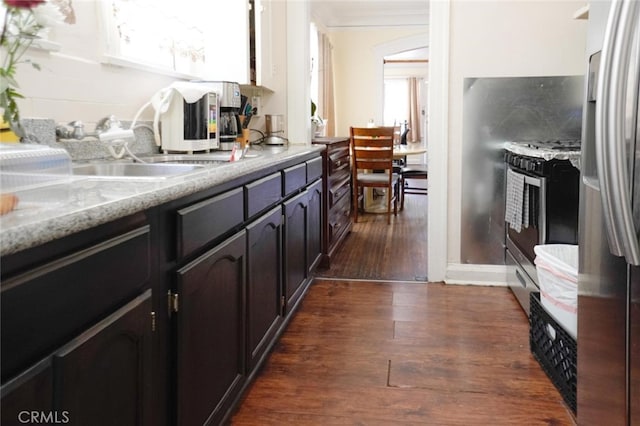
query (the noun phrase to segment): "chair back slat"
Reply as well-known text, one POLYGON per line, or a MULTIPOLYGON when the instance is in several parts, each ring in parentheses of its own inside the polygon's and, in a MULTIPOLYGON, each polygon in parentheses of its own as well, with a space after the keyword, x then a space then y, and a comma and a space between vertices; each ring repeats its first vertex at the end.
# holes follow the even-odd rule
POLYGON ((393 201, 395 215, 397 211, 397 189, 398 175, 393 173, 393 150, 394 144, 399 143, 399 127, 390 127, 359 128, 355 127, 350 127, 350 146, 352 162, 352 180, 354 187, 353 191, 354 203, 354 219, 357 223, 358 211, 358 200, 363 188, 387 188, 387 223, 390 223, 391 205, 393 201))
POLYGON ((354 168, 357 170, 369 170, 388 171, 393 169, 393 150, 396 127, 390 127, 358 128, 352 126, 351 131, 351 137, 352 151, 354 162, 354 168))

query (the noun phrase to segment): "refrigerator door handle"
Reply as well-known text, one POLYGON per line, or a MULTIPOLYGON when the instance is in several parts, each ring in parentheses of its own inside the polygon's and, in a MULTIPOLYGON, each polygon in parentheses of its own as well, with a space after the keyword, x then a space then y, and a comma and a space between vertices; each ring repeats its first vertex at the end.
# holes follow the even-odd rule
POLYGON ((625 256, 629 264, 640 265, 640 254, 633 219, 628 161, 625 146, 625 112, 629 62, 632 49, 633 34, 638 14, 638 3, 633 0, 613 1, 607 24, 602 52, 602 63, 598 84, 598 101, 596 105, 596 138, 597 162, 604 216, 610 250, 615 256, 625 256))

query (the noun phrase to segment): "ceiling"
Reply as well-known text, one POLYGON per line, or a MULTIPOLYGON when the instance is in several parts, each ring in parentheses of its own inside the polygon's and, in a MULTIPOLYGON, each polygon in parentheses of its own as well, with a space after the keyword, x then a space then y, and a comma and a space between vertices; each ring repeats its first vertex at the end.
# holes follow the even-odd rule
POLYGON ((311 14, 314 21, 330 30, 333 29, 362 27, 427 26, 429 21, 429 0, 310 0, 311 14))

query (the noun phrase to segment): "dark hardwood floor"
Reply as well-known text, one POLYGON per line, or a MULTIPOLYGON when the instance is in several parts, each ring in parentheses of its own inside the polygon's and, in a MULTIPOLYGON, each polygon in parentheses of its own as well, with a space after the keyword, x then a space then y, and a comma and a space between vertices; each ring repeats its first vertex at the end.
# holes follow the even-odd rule
MULTIPOLYGON (((352 230, 338 249, 329 269, 317 271, 317 276, 327 278, 345 278, 354 279, 416 281, 427 282, 427 210, 428 196, 412 194, 406 196, 404 209, 391 219, 391 224, 387 226, 385 214, 360 213, 358 219, 358 223, 353 224, 352 230)), ((425 181, 415 180, 419 184, 425 181)))
MULTIPOLYGON (((574 425, 574 419, 557 392, 529 351, 527 318, 508 288, 502 287, 461 286, 414 282, 413 277, 423 271, 407 274, 409 267, 401 274, 393 270, 400 262, 366 262, 366 266, 350 269, 365 276, 376 276, 371 269, 386 268, 378 276, 411 276, 406 282, 394 282, 317 278, 259 375, 244 397, 230 423, 237 425, 574 425)), ((369 244, 368 253, 384 252, 380 245, 394 244, 389 235, 383 240, 363 236, 357 240, 369 244)), ((369 226, 377 221, 376 215, 364 215, 362 229, 377 232, 389 225, 369 226)), ((341 258, 336 263, 342 271, 349 271, 346 258, 341 258)), ((357 247, 347 248, 342 252, 357 252, 357 247)), ((425 202, 428 197, 412 196, 425 202)))

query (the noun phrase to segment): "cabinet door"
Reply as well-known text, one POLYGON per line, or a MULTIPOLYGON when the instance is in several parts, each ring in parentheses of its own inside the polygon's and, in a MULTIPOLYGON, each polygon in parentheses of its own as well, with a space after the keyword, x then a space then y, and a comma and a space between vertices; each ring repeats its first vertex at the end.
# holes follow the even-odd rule
POLYGON ((309 274, 313 271, 320 262, 322 253, 322 181, 318 180, 308 188, 308 256, 309 274))
MULTIPOLYGON (((1 396, 0 405, 0 410, 1 418, 0 423, 4 426, 17 425, 30 423, 30 413, 34 412, 57 415, 53 411, 53 405, 51 356, 33 366, 5 384, 0 389, 1 396)), ((59 419, 64 420, 63 415, 68 417, 68 413, 61 413, 57 414, 59 419)))
POLYGON ((282 209, 279 205, 247 227, 248 253, 247 251, 248 271, 247 296, 247 308, 249 355, 249 368, 254 367, 268 348, 282 320, 281 294, 282 280, 281 260, 282 256, 282 209))
POLYGON ((38 265, 7 279, 3 279, 0 300, 0 356, 3 382, 29 367, 75 337, 80 333, 110 314, 150 286, 151 268, 151 227, 146 225, 93 245, 42 265, 38 265))
POLYGON ((147 290, 141 295, 79 336, 53 355, 54 385, 54 410, 58 413, 68 412, 69 424, 80 425, 150 425, 151 342, 152 338, 151 301, 151 290, 147 290))
POLYGON ((241 231, 187 265, 177 272, 177 423, 182 426, 210 424, 217 424, 225 413, 234 397, 240 390, 245 372, 244 329, 245 247, 245 231, 241 231))
POLYGON ((307 259, 308 243, 307 212, 308 214, 308 192, 306 191, 284 203, 285 217, 285 242, 284 247, 285 256, 284 260, 285 272, 285 282, 286 312, 289 313, 300 297, 308 274, 308 263, 307 259))

